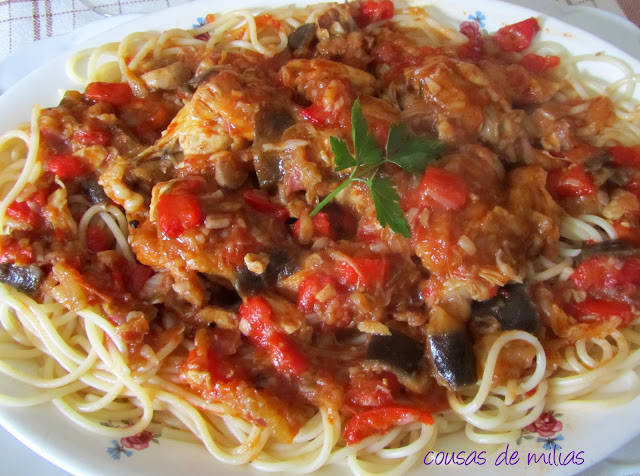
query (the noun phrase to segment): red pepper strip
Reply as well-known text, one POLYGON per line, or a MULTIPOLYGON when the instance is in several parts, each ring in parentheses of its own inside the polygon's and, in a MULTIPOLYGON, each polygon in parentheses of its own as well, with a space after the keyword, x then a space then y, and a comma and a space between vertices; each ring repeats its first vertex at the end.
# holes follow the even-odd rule
POLYGON ((275 368, 285 373, 300 376, 308 368, 308 362, 306 358, 295 345, 289 336, 278 330, 273 320, 273 313, 270 305, 264 297, 254 296, 246 299, 240 307, 240 317, 249 323, 250 329, 248 338, 258 346, 268 351, 275 368))
POLYGON ((628 285, 636 285, 640 284, 640 260, 633 258, 629 258, 623 261, 616 258, 604 256, 597 256, 586 260, 580 264, 572 274, 570 278, 573 283, 580 289, 585 290, 597 290, 628 285))
POLYGON ((557 56, 547 55, 549 56, 542 56, 534 54, 526 54, 519 62, 519 64, 529 71, 535 73, 541 73, 552 69, 556 67, 560 64, 560 58, 557 56))
POLYGON ((203 218, 201 207, 196 196, 186 193, 166 193, 160 196, 157 206, 158 218, 158 223, 160 228, 165 235, 170 238, 177 238, 185 231, 193 228, 201 224, 203 218))
POLYGON ((356 257, 347 262, 346 260, 338 262, 337 267, 340 273, 339 278, 340 282, 345 285, 356 286, 368 288, 372 288, 379 284, 385 283, 390 266, 390 262, 386 258, 371 257, 373 258, 356 257))
POLYGON ((88 166, 80 158, 69 155, 53 155, 49 157, 48 170, 55 175, 64 180, 71 179, 85 175, 90 171, 88 166))
POLYGON ((443 208, 450 210, 459 210, 466 204, 469 192, 468 187, 464 179, 453 173, 437 167, 429 166, 426 169, 420 185, 420 190, 428 205, 443 208))
POLYGON ((268 215, 270 215, 282 221, 286 221, 289 217, 289 213, 285 207, 281 205, 273 203, 253 189, 248 189, 242 194, 245 201, 250 207, 259 212, 268 215))
POLYGON ((535 35, 540 31, 540 27, 536 19, 532 17, 523 21, 501 28, 494 34, 493 39, 497 46, 504 52, 521 52, 530 46, 535 35))
POLYGON ((360 15, 357 21, 360 27, 363 27, 382 20, 388 20, 392 18, 394 13, 394 4, 389 0, 373 1, 375 0, 367 0, 360 5, 360 15))
POLYGON ((360 413, 351 418, 345 426, 343 434, 347 444, 355 444, 370 436, 385 433, 395 426, 409 423, 419 421, 427 425, 433 425, 433 419, 430 412, 406 407, 394 406, 376 408, 360 413))
POLYGON ((593 181, 581 164, 573 164, 566 168, 553 169, 549 171, 546 184, 547 188, 552 196, 557 199, 590 195, 595 194, 597 190, 593 181))
POLYGON ((614 164, 618 166, 629 167, 640 167, 640 149, 631 147, 619 146, 615 146, 610 148, 610 152, 612 156, 614 164))
POLYGON ((622 302, 604 299, 588 298, 579 303, 575 303, 570 306, 570 313, 580 321, 588 320, 589 317, 594 318, 599 321, 606 320, 616 317, 622 318, 622 326, 628 325, 634 318, 633 309, 629 304, 622 302))
POLYGON ((134 97, 130 86, 126 83, 117 83, 95 82, 89 84, 86 89, 84 95, 88 99, 104 102, 116 106, 123 106, 129 103, 134 97))

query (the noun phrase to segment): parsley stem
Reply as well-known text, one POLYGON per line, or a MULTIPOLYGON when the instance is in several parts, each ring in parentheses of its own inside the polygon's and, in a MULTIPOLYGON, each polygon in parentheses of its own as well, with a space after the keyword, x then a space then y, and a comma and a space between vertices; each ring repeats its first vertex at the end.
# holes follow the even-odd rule
POLYGON ((351 178, 342 183, 321 201, 308 216, 312 217, 315 215, 328 203, 338 194, 352 182, 351 178))
POLYGON ((381 160, 375 164, 368 166, 358 173, 360 166, 356 165, 349 178, 342 183, 321 201, 308 216, 312 217, 318 213, 323 207, 345 188, 354 181, 361 181, 369 185, 372 177, 367 180, 360 178, 373 171, 375 172, 378 167, 385 163, 385 160, 381 160))

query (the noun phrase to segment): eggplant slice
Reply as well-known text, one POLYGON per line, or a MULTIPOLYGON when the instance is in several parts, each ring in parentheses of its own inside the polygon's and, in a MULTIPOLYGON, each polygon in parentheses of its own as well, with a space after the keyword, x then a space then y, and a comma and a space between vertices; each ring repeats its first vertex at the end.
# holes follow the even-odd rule
POLYGON ((15 288, 15 289, 26 294, 32 295, 36 293, 43 278, 44 274, 41 269, 36 266, 31 266, 23 267, 11 264, 2 264, 0 267, 0 281, 15 288))
POLYGON ((454 391, 469 385, 475 384, 477 380, 477 375, 475 355, 473 349, 471 336, 466 330, 462 329, 457 331, 435 334, 430 335, 428 339, 433 365, 440 376, 454 391))
POLYGON ((424 359, 424 348, 422 344, 414 340, 402 333, 392 330, 390 335, 373 335, 370 340, 367 350, 367 359, 378 362, 386 368, 394 373, 400 373, 410 376, 414 376, 420 369, 423 365, 424 359))
POLYGON ((540 325, 540 320, 528 294, 525 284, 516 283, 508 285, 500 289, 496 296, 486 301, 480 302, 474 302, 472 306, 472 320, 482 319, 490 316, 496 319, 504 330, 512 330, 517 329, 532 333, 536 331, 540 325))

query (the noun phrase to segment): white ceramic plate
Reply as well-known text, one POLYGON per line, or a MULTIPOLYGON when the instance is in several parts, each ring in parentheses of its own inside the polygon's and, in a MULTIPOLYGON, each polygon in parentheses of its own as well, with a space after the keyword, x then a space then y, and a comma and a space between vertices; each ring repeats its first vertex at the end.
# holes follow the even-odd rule
MULTIPOLYGON (((74 474, 173 474, 208 475, 216 471, 225 474, 258 474, 247 467, 233 468, 218 464, 202 447, 158 438, 148 444, 118 441, 90 433, 71 424, 51 405, 42 405, 34 408, 22 409, 0 408, 0 424, 25 444, 55 464, 74 474)), ((567 411, 547 428, 553 430, 549 436, 540 427, 538 432, 524 432, 521 444, 511 444, 508 451, 518 450, 520 458, 516 466, 495 465, 496 460, 505 449, 505 445, 487 449, 486 463, 482 465, 458 466, 417 466, 412 473, 417 475, 424 471, 439 474, 513 474, 514 470, 522 474, 574 474, 593 464, 640 433, 640 421, 634 416, 640 414, 640 398, 630 404, 607 411, 567 411), (558 453, 564 460, 571 451, 585 459, 583 464, 558 465, 558 453), (545 454, 548 462, 527 463, 528 453, 545 454), (555 462, 551 464, 552 451, 544 447, 557 444, 555 462)), ((210 0, 191 3, 139 18, 101 34, 68 50, 60 57, 33 72, 0 97, 0 131, 7 130, 19 122, 28 120, 31 105, 38 103, 46 107, 57 104, 61 90, 79 88, 67 76, 65 71, 66 59, 72 51, 117 40, 133 31, 156 30, 178 27, 187 28, 209 13, 225 10, 223 2, 210 0)), ((471 0, 437 1, 437 11, 455 24, 473 17, 482 22, 481 27, 492 32, 504 25, 535 16, 543 21, 542 38, 561 42, 574 54, 593 53, 603 51, 623 59, 640 72, 640 64, 629 55, 592 35, 553 18, 514 5, 486 0, 481 3, 471 0)), ((446 451, 469 451, 469 445, 462 435, 454 435, 439 440, 438 448, 446 451)), ((14 394, 21 392, 21 386, 7 378, 0 378, 0 392, 14 394)), ((599 66, 591 72, 614 81, 619 74, 616 69, 599 66)), ((265 6, 266 2, 259 0, 236 0, 233 7, 265 6)), ((323 474, 337 474, 334 467, 324 470, 323 474)), ((426 0, 418 3, 436 4, 435 0, 426 0)), ((629 39, 637 46, 637 34, 629 39)), ((617 30, 612 37, 620 36, 617 30)))

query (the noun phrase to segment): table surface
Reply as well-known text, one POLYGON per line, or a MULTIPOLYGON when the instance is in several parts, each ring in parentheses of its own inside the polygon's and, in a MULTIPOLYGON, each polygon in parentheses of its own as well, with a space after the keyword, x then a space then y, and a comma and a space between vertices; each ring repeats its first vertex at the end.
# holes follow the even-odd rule
MULTIPOLYGON (((0 0, 0 68, 7 69, 13 52, 33 50, 34 42, 86 29, 93 29, 85 26, 94 23, 104 28, 119 22, 119 18, 104 19, 121 15, 145 13, 184 3, 190 0, 0 0)), ((640 27, 640 0, 508 0, 514 3, 540 10, 546 5, 551 10, 560 8, 571 13, 574 21, 564 19, 598 34, 598 22, 594 22, 592 12, 584 7, 598 9, 625 18, 640 27)), ((40 475, 55 476, 69 475, 68 473, 56 467, 13 438, 7 431, 0 427, 0 459, 3 463, 2 474, 10 474, 14 476, 40 475)), ((640 436, 614 454, 607 460, 583 472, 581 476, 640 474, 640 436)), ((626 44, 628 53, 640 58, 640 44, 626 44)), ((4 85, 0 80, 0 93, 18 79, 19 75, 5 79, 4 85)), ((617 46, 622 47, 626 38, 622 35, 617 46)), ((615 38, 607 38, 610 42, 615 43, 615 38)))

